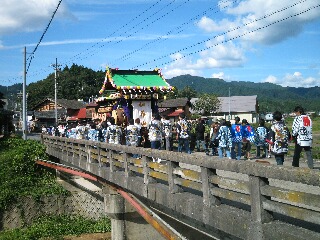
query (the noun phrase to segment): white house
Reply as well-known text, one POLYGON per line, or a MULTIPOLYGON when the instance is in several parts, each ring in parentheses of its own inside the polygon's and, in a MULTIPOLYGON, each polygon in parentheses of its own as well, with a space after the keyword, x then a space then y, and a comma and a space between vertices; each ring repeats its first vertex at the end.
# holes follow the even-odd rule
MULTIPOLYGON (((253 95, 251 96, 238 96, 222 97, 218 97, 218 98, 220 102, 220 107, 215 116, 211 116, 212 118, 217 120, 223 118, 232 122, 233 122, 235 117, 238 116, 241 120, 246 118, 249 123, 256 123, 258 120, 259 114, 257 98, 257 95, 253 95)), ((197 98, 193 98, 189 101, 193 104, 199 99, 197 98)), ((192 106, 190 111, 191 113, 195 113, 196 112, 192 110, 192 106)))

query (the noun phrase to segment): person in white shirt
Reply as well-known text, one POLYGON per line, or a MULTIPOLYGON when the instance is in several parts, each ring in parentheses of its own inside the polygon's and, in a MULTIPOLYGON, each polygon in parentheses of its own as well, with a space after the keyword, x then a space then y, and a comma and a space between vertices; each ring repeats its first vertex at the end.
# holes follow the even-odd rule
POLYGON ((167 151, 171 151, 172 149, 172 125, 170 120, 168 116, 166 116, 162 121, 162 131, 164 139, 164 146, 167 151))
POLYGON ((292 134, 294 138, 295 136, 295 147, 292 165, 294 167, 299 167, 300 154, 301 154, 303 148, 305 150, 307 158, 307 163, 309 168, 313 170, 313 161, 311 149, 312 147, 312 121, 309 116, 304 113, 304 109, 300 106, 297 106, 294 110, 296 116, 293 122, 292 129, 292 134))
POLYGON ((154 113, 153 118, 149 125, 149 138, 151 145, 151 149, 161 149, 162 131, 162 127, 161 118, 159 114, 155 114, 154 113))

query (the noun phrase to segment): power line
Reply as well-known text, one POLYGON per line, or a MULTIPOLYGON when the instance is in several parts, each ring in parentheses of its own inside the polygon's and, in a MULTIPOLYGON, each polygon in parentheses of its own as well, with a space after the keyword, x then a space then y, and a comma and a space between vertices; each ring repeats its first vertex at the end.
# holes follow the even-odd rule
MULTIPOLYGON (((116 33, 120 31, 131 24, 137 19, 142 16, 151 9, 160 3, 163 0, 158 0, 158 1, 147 8, 139 14, 127 22, 119 28, 105 38, 101 41, 94 44, 90 47, 88 48, 84 51, 77 54, 71 58, 71 60, 65 62, 64 64, 73 63, 72 60, 73 59, 80 59, 81 61, 80 55, 85 53, 85 52, 91 50, 89 49, 93 48, 101 42, 102 42, 109 37, 113 36, 116 33)), ((46 29, 41 38, 41 39, 37 45, 31 56, 32 56, 27 69, 29 69, 33 55, 35 52, 40 43, 52 20, 62 0, 60 0, 60 1, 46 29)), ((43 68, 39 70, 34 74, 30 74, 27 76, 35 76, 39 75, 43 72, 48 72, 50 70, 47 70, 45 71, 43 68)), ((170 4, 177 0, 173 0, 170 4)), ((141 21, 142 22, 146 21, 145 20, 145 19, 141 21)), ((81 59, 84 59, 88 57, 88 56, 84 58, 81 59)), ((30 57, 29 55, 29 57, 28 60, 30 57)))
MULTIPOLYGON (((242 25, 229 30, 215 36, 185 47, 176 51, 162 56, 152 60, 136 66, 132 67, 132 69, 135 69, 146 65, 152 63, 154 64, 157 61, 178 53, 191 49, 191 48, 199 46, 199 45, 212 40, 219 37, 240 29, 251 24, 259 21, 264 20, 274 15, 282 12, 297 5, 306 1, 307 0, 301 0, 289 6, 276 10, 257 19, 255 19, 242 25)), ((239 36, 232 38, 228 40, 222 41, 222 43, 227 42, 240 37, 245 36, 243 35, 239 35, 239 36)), ((245 35, 249 33, 255 32, 264 28, 266 27, 260 27, 255 30, 247 32, 245 35)), ((190 55, 194 54, 198 52, 201 52, 210 48, 212 48, 212 46, 202 50, 193 52, 192 54, 188 54, 190 55)), ((311 7, 306 10, 309 11, 311 10, 315 7, 311 7)), ((170 63, 175 61, 175 60, 171 60, 171 61, 165 63, 165 64, 170 63)), ((299 15, 305 13, 303 10, 299 15)), ((288 18, 294 17, 294 15, 292 15, 288 18)), ((266 26, 270 26, 274 24, 270 24, 266 26)), ((273 22, 276 23, 280 20, 273 22)), ((285 19, 280 21, 283 21, 287 18, 283 18, 285 19)), ((179 59, 181 58, 177 59, 176 60, 181 60, 179 59)), ((218 45, 222 44, 220 43, 221 44, 216 44, 218 45)))
MULTIPOLYGON (((183 32, 183 27, 198 19, 200 17, 215 9, 220 6, 220 4, 228 2, 226 1, 224 2, 222 1, 217 4, 217 7, 213 8, 211 7, 199 14, 198 14, 190 19, 179 26, 169 31, 164 35, 160 36, 156 39, 149 42, 145 44, 139 48, 132 51, 115 60, 115 62, 121 60, 125 61, 126 60, 130 59, 132 55, 144 49, 150 45, 155 43, 169 39, 168 36, 172 35, 177 29, 177 33, 179 33, 183 32)), ((215 11, 214 14, 220 12, 221 10, 222 9, 215 11)), ((228 7, 228 4, 221 8, 224 9, 228 7)), ((231 3, 235 3, 239 1, 240 0, 236 0, 231 3)))
POLYGON ((34 55, 44 36, 49 28, 50 25, 60 5, 62 1, 63 0, 60 0, 54 12, 53 13, 51 18, 42 35, 40 39, 35 48, 31 54, 28 58, 28 59, 30 58, 26 72, 27 73, 31 64, 32 60, 34 57, 34 55))
MULTIPOLYGON (((82 54, 84 54, 89 51, 93 48, 99 44, 104 42, 106 40, 111 37, 116 33, 120 31, 124 28, 130 25, 131 24, 140 17, 142 16, 151 9, 156 6, 162 1, 160 0, 157 1, 157 2, 153 4, 149 7, 143 11, 135 17, 130 20, 123 25, 119 28, 110 34, 102 40, 98 42, 97 42, 90 47, 88 48, 84 51, 77 54, 70 59, 67 63, 69 62, 70 63, 72 59, 81 59, 78 57, 82 54)), ((140 23, 145 21, 147 19, 145 19, 140 22, 140 23)), ((108 41, 107 43, 111 42, 112 41, 108 41)), ((175 0, 173 0, 174 3, 175 0)), ((169 3, 170 4, 173 2, 169 3)), ((99 48, 101 48, 100 46, 99 48)), ((126 31, 125 32, 126 34, 126 31)))
MULTIPOLYGON (((192 55, 198 53, 199 53, 217 46, 242 37, 252 33, 269 27, 275 24, 277 24, 279 23, 298 16, 308 12, 319 7, 320 7, 320 4, 315 6, 310 7, 307 9, 295 14, 289 16, 276 21, 261 27, 255 29, 244 33, 235 37, 231 38, 230 38, 219 43, 217 43, 211 46, 204 49, 199 50, 194 52, 189 53, 177 59, 172 60, 161 64, 163 65, 168 64, 192 55)), ((155 67, 157 67, 156 65, 155 67)))
MULTIPOLYGON (((142 27, 138 29, 134 32, 119 40, 114 43, 114 45, 122 42, 126 39, 139 32, 154 23, 165 17, 171 13, 173 13, 176 9, 180 7, 186 3, 190 1, 191 0, 187 0, 185 1, 169 11, 159 17, 151 22, 142 27)), ((147 19, 148 21, 150 18, 151 17, 147 17, 138 24, 136 25, 131 29, 130 30, 134 29, 142 23, 145 23, 147 19)), ((150 16, 153 16, 161 11, 174 2, 175 2, 175 0, 165 5, 167 6, 159 10, 155 13, 150 16)), ((82 60, 95 55, 95 53, 99 50, 94 50, 96 51, 92 51, 92 53, 85 56, 82 60)), ((107 44, 113 42, 110 40, 104 43, 100 46, 98 47, 101 48, 103 47, 107 44)), ((120 34, 119 38, 120 37, 129 32, 125 30, 124 34, 120 34)))
MULTIPOLYGON (((301 3, 307 1, 305 0, 300 0, 300 1, 293 4, 287 7, 277 10, 274 12, 263 16, 257 19, 251 21, 241 26, 236 27, 218 35, 196 43, 174 52, 169 54, 152 60, 140 65, 133 67, 133 69, 152 63, 153 64, 162 59, 176 53, 179 53, 186 50, 190 50, 190 49, 215 38, 225 35, 231 32, 242 28, 243 27, 253 23, 261 20, 266 19, 275 14, 286 10, 291 7, 295 6, 301 3)), ((199 50, 182 57, 183 58, 208 49, 210 48, 205 48, 206 49, 199 50)), ((215 46, 219 45, 232 40, 234 39, 229 39, 216 44, 215 46)), ((175 59, 162 64, 162 65, 170 63, 181 59, 180 57, 179 59, 175 59)), ((262 28, 255 29, 253 32, 254 32, 266 27, 262 27, 262 28)), ((156 22, 156 20, 152 21, 154 22, 148 24, 148 26, 156 22)), ((149 9, 158 3, 161 1, 158 1, 158 2, 151 6, 149 9)), ((130 23, 126 23, 123 27, 130 25, 128 24, 130 23)), ((139 31, 135 31, 135 32, 131 34, 131 36, 136 33, 139 31)), ((242 37, 243 36, 239 36, 234 38, 235 39, 242 37)), ((151 45, 150 46, 154 43, 152 42, 147 45, 151 45)), ((136 52, 130 54, 130 56, 135 54, 136 52)), ((98 45, 100 43, 96 43, 94 46, 98 45)), ((161 37, 160 37, 162 40, 165 35, 161 37)), ((117 32, 118 30, 113 32, 113 34, 117 32)), ((39 70, 38 73, 39 75, 41 70, 39 70)), ((133 18, 137 20, 138 17, 133 18)), ((79 55, 83 53, 84 52, 77 54, 79 55)), ((142 14, 141 14, 137 16, 142 16, 142 14)), ((100 47, 100 48, 104 46, 105 45, 101 46, 100 47)), ((40 44, 41 40, 40 41, 38 45, 40 44)), ((35 49, 33 53, 34 53, 36 49, 35 49)), ((128 31, 124 32, 127 33, 128 31)), ((37 72, 36 74, 33 75, 37 75, 37 72)), ((175 29, 178 30, 178 28, 175 29)), ((252 32, 247 33, 248 34, 252 32)), ((213 46, 209 47, 213 47, 215 47, 213 46)), ((144 28, 146 27, 145 25, 144 28)))

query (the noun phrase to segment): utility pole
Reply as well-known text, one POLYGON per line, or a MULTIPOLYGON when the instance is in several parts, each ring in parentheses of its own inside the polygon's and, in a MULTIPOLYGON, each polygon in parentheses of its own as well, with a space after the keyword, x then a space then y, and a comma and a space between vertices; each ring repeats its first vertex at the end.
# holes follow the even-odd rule
POLYGON ((23 102, 22 117, 22 121, 23 139, 26 140, 27 140, 27 125, 26 102, 27 97, 26 96, 26 61, 26 47, 24 47, 23 56, 24 61, 23 62, 23 94, 22 92, 23 98, 23 102))
POLYGON ((231 118, 231 101, 230 90, 230 86, 229 89, 229 116, 228 117, 230 122, 231 118))
POLYGON ((56 59, 55 64, 50 65, 53 66, 55 71, 55 129, 58 125, 58 121, 57 106, 57 78, 59 67, 61 65, 58 65, 57 58, 56 59))

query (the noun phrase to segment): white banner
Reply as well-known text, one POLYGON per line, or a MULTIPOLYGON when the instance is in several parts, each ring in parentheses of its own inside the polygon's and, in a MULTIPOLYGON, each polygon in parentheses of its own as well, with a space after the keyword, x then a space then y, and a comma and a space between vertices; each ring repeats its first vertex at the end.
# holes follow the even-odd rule
POLYGON ((151 102, 149 101, 142 101, 136 100, 138 101, 133 100, 132 102, 133 110, 133 119, 140 118, 140 122, 143 127, 146 127, 151 121, 152 115, 151 102))

